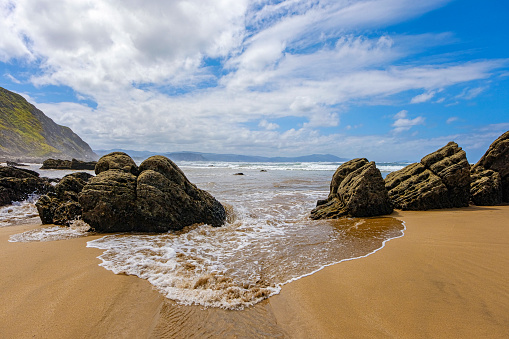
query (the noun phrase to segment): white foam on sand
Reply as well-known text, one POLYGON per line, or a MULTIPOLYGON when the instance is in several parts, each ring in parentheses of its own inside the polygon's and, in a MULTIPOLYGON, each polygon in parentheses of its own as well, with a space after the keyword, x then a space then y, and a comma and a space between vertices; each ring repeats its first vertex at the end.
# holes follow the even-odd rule
POLYGON ((9 238, 9 242, 38 242, 63 240, 88 236, 89 232, 90 226, 81 220, 73 221, 70 226, 51 226, 39 228, 13 235, 9 238))

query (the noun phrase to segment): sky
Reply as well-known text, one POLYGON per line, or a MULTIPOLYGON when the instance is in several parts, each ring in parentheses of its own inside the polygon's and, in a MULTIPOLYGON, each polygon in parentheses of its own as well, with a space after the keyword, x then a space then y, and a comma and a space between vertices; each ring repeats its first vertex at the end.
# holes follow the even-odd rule
POLYGON ((306 0, 102 0, 0 0, 0 86, 21 94, 56 122, 71 128, 95 150, 115 148, 161 152, 189 151, 274 156, 292 156, 327 153, 346 158, 366 157, 375 161, 418 161, 425 155, 454 140, 464 149, 470 162, 476 162, 495 139, 509 128, 509 2, 502 0, 306 0))

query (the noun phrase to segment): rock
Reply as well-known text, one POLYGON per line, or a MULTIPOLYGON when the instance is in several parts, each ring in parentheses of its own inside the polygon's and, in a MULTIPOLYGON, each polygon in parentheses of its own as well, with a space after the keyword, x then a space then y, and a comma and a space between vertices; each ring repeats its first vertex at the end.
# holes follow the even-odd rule
POLYGON ((90 180, 79 195, 78 200, 83 210, 83 220, 98 232, 106 232, 134 231, 136 226, 136 176, 120 169, 112 169, 101 172, 90 180))
POLYGON ((507 131, 494 141, 490 146, 487 151, 474 167, 481 167, 486 170, 491 170, 499 173, 501 179, 502 191, 502 200, 505 202, 509 202, 509 131, 507 131))
POLYGON ((71 161, 67 160, 55 159, 48 159, 43 162, 41 169, 71 169, 71 161))
POLYGON ((148 232, 166 232, 170 230, 179 230, 186 226, 198 223, 206 223, 213 226, 221 226, 227 217, 223 206, 207 192, 199 189, 188 180, 180 169, 168 158, 161 156, 154 156, 147 159, 138 168, 129 156, 124 153, 116 152, 105 156, 99 160, 96 169, 97 176, 91 179, 83 189, 78 198, 83 210, 83 220, 98 232, 121 232, 125 231, 148 232))
POLYGON ((27 169, 22 169, 14 167, 8 167, 0 166, 0 206, 8 205, 15 201, 22 201, 27 199, 32 194, 45 194, 53 190, 53 186, 44 178, 40 178, 38 173, 27 169))
POLYGON ((232 174, 238 176, 242 176, 245 174, 241 172, 237 173, 232 174))
POLYGON ((336 171, 331 182, 329 198, 319 201, 316 208, 311 213, 311 219, 326 219, 337 218, 345 216, 350 217, 367 217, 383 215, 392 213, 392 206, 380 172, 376 167, 375 162, 368 162, 367 159, 355 159, 341 165, 336 171))
POLYGON ((421 159, 421 164, 431 171, 440 178, 447 188, 448 192, 448 207, 468 207, 470 199, 470 165, 467 160, 465 151, 454 142, 449 142, 447 145, 421 159))
POLYGON ((153 156, 144 161, 140 166, 140 174, 137 179, 137 203, 139 215, 142 221, 139 226, 144 228, 136 230, 147 232, 162 232, 181 229, 186 226, 198 223, 204 223, 214 226, 221 226, 226 218, 226 214, 223 206, 207 192, 199 189, 188 180, 180 169, 168 158, 161 156, 153 156))
POLYGON ((130 174, 137 175, 139 173, 137 165, 131 157, 125 153, 121 152, 112 152, 100 158, 96 165, 95 170, 96 176, 102 172, 112 169, 118 169, 130 174))
POLYGON ((385 185, 388 191, 389 197, 395 208, 405 210, 423 210, 439 208, 444 208, 448 206, 447 199, 447 188, 440 178, 427 169, 421 163, 414 163, 400 170, 388 174, 385 180, 385 185))
POLYGON ((480 166, 473 166, 471 174, 471 202, 478 206, 493 206, 501 203, 503 198, 502 191, 502 184, 500 174, 492 170, 487 170, 480 166))
POLYGON ((64 225, 68 226, 74 220, 81 218, 82 212, 82 208, 78 201, 78 195, 82 190, 92 176, 88 173, 82 172, 78 172, 64 176, 55 187, 54 192, 43 196, 36 202, 36 206, 43 224, 51 224, 64 225))
POLYGON ((422 158, 421 162, 412 164, 398 171, 390 173, 385 179, 385 184, 394 207, 403 210, 420 210, 437 209, 468 206, 470 198, 470 166, 467 161, 465 152, 453 141, 440 149, 422 158))
POLYGON ((67 160, 55 159, 48 159, 43 162, 41 169, 61 169, 82 170, 94 170, 97 162, 93 161, 86 162, 79 160, 73 158, 71 161, 67 160))

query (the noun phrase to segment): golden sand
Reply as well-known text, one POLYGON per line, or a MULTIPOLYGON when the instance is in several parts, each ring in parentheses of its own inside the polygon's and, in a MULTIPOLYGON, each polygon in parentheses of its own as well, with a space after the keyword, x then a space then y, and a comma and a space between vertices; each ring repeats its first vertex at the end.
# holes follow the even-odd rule
POLYGON ((205 336, 216 337, 233 337, 237 336, 260 337, 273 335, 297 338, 479 338, 503 338, 509 336, 509 205, 420 212, 395 212, 394 216, 405 221, 407 229, 404 237, 389 241, 383 249, 365 258, 348 261, 328 267, 317 273, 284 286, 280 294, 245 311, 230 311, 178 306, 163 299, 147 281, 132 276, 116 275, 98 266, 101 250, 86 247, 86 242, 95 237, 37 243, 8 243, 8 236, 41 226, 29 225, 0 228, 0 338, 132 338, 205 336), (251 327, 256 323, 262 324, 257 328, 251 327))

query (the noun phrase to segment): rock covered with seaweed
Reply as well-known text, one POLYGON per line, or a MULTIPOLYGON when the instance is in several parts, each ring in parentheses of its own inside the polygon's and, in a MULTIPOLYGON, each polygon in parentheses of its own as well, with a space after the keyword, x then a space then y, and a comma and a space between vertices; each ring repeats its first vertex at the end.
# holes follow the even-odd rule
POLYGON ((162 156, 154 156, 147 159, 138 168, 133 160, 127 154, 120 152, 114 152, 102 157, 98 162, 95 169, 96 175, 84 187, 79 195, 78 200, 83 210, 83 220, 97 231, 102 232, 135 231, 140 232, 165 232, 171 230, 178 230, 190 225, 198 223, 204 223, 214 226, 220 226, 225 222, 226 214, 224 207, 213 197, 209 193, 198 188, 189 181, 177 165, 167 158, 162 156))
POLYGON ((339 166, 332 178, 330 188, 330 192, 328 198, 317 202, 317 206, 311 213, 311 219, 330 219, 342 217, 367 217, 384 215, 392 213, 392 206, 381 174, 374 162, 370 162, 364 158, 350 160, 339 166))

